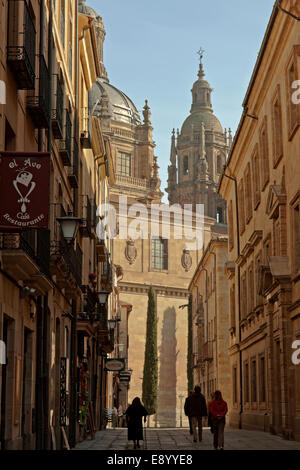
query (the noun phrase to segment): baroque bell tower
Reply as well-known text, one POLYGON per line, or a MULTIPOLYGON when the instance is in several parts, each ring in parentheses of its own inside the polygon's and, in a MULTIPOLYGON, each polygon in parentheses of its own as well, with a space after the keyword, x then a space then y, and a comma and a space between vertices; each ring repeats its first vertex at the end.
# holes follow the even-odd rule
POLYGON ((204 204, 204 215, 216 219, 216 223, 226 224, 226 204, 217 192, 218 181, 225 164, 232 138, 230 128, 228 133, 224 131, 219 120, 213 113, 211 98, 212 89, 209 83, 204 79, 205 75, 203 65, 203 51, 199 50, 200 60, 198 78, 192 86, 192 104, 189 115, 182 125, 181 131, 177 130, 177 137, 175 137, 175 130, 172 131, 171 141, 170 164, 168 168, 168 186, 166 190, 168 194, 169 204, 192 204, 195 211, 196 204, 204 204))

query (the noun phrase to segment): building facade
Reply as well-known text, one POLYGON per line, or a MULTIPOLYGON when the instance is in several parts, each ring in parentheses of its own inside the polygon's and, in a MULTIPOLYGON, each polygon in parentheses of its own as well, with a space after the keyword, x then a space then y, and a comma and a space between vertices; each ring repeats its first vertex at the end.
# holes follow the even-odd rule
MULTIPOLYGON (((117 275, 110 256, 109 241, 103 242, 96 237, 97 224, 96 207, 109 197, 109 185, 114 182, 109 143, 103 138, 99 122, 88 115, 88 92, 101 72, 93 18, 78 12, 77 3, 69 0, 38 2, 21 0, 2 2, 0 9, 1 27, 7 40, 1 42, 1 57, 0 78, 6 85, 6 105, 1 105, 0 128, 0 149, 4 160, 12 151, 11 158, 20 156, 18 152, 26 152, 37 166, 45 151, 50 159, 49 175, 41 194, 49 189, 49 218, 47 228, 1 231, 0 242, 0 335, 6 346, 6 364, 1 365, 1 449, 37 449, 62 448, 66 445, 62 432, 62 427, 71 446, 85 436, 91 419, 98 430, 105 422, 105 412, 113 386, 113 375, 105 371, 105 359, 114 349, 114 324, 108 321, 119 309, 117 293, 117 275), (73 235, 68 239, 62 227, 69 222, 75 222, 73 235), (103 291, 107 294, 105 303, 101 304, 98 293, 103 291)), ((31 198, 35 199, 35 186, 23 178, 22 185, 31 185, 31 198)), ((31 201, 21 195, 21 213, 31 201)), ((1 202, 1 208, 9 201, 4 198, 1 202)), ((2 182, 7 175, 1 170, 2 182)))
POLYGON ((226 275, 226 267, 228 259, 228 239, 223 237, 214 239, 210 241, 197 267, 189 286, 189 291, 192 296, 193 302, 193 365, 194 383, 200 385, 202 391, 208 399, 215 390, 221 390, 224 399, 229 402, 231 395, 231 373, 228 359, 229 337, 229 282, 226 275))
POLYGON ((220 194, 227 201, 229 233, 229 255, 228 275, 230 286, 230 364, 232 380, 232 400, 230 406, 230 424, 245 428, 263 430, 299 440, 300 404, 300 368, 292 362, 292 344, 299 336, 299 193, 300 108, 293 98, 296 82, 300 76, 300 45, 299 26, 295 17, 299 17, 299 2, 287 0, 275 4, 243 105, 244 111, 220 184, 220 194))

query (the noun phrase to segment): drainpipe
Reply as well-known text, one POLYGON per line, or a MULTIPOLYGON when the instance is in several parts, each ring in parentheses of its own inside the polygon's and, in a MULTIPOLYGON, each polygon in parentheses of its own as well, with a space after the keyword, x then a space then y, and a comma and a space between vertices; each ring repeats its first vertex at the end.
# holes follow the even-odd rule
MULTIPOLYGON (((242 385, 243 381, 242 360, 241 341, 241 291, 240 285, 241 281, 240 276, 240 267, 238 264, 237 268, 238 278, 238 319, 239 323, 238 330, 239 354, 239 364, 240 386, 240 401, 239 424, 239 429, 242 429, 243 399, 243 389, 242 385)), ((240 239, 239 216, 238 195, 237 180, 235 177, 227 175, 224 170, 223 175, 234 182, 235 195, 236 215, 236 232, 237 252, 238 258, 240 255, 240 239)))
MULTIPOLYGON (((203 270, 204 271, 206 275, 205 286, 205 290, 206 308, 206 339, 208 343, 208 273, 207 269, 202 266, 201 267, 200 274, 203 270)), ((209 368, 207 363, 207 378, 206 376, 207 382, 207 396, 208 398, 209 390, 209 368)))

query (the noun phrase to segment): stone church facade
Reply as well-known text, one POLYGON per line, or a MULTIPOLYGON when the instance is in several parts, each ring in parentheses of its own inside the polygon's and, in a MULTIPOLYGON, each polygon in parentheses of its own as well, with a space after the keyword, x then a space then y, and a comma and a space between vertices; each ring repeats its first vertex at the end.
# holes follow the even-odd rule
MULTIPOLYGON (((149 424, 161 427, 179 426, 181 414, 184 426, 188 424, 182 408, 182 399, 187 395, 187 346, 188 332, 187 309, 178 307, 188 304, 188 285, 203 253, 203 245, 193 250, 186 245, 190 240, 184 237, 176 239, 173 232, 178 229, 178 222, 174 214, 170 214, 170 239, 163 238, 161 215, 158 224, 160 229, 157 237, 145 236, 145 231, 150 225, 151 204, 161 204, 162 194, 157 158, 154 154, 155 144, 152 137, 151 110, 146 100, 142 119, 132 100, 110 83, 102 60, 103 42, 105 34, 101 17, 89 7, 89 14, 95 18, 98 25, 98 49, 100 53, 101 75, 90 93, 89 110, 99 118, 104 136, 109 139, 116 176, 115 183, 110 189, 109 201, 113 203, 119 215, 119 197, 127 197, 128 210, 133 203, 147 207, 148 213, 140 218, 141 237, 135 240, 130 236, 121 238, 119 225, 117 235, 113 241, 112 256, 114 264, 123 267, 123 278, 118 282, 120 303, 130 306, 131 312, 128 318, 128 357, 126 361, 128 370, 132 370, 128 396, 128 403, 136 396, 142 396, 142 384, 146 330, 148 291, 150 286, 154 287, 158 322, 158 411, 149 424)), ((205 203, 203 230, 204 247, 208 244, 213 235, 226 232, 224 202, 216 192, 217 171, 216 158, 220 156, 224 165, 228 148, 226 137, 218 120, 214 116, 210 105, 202 106, 204 98, 195 98, 196 90, 193 94, 192 118, 184 123, 176 145, 174 132, 172 136, 168 186, 169 202, 182 204, 205 203), (176 154, 180 169, 188 150, 192 182, 184 176, 176 179, 176 154), (196 191, 201 194, 192 200, 182 197, 196 191), (222 209, 223 219, 217 215, 218 208, 222 209)), ((128 225, 134 222, 136 214, 128 212, 128 225)), ((193 87, 200 90, 203 84, 202 76, 193 87)), ((196 219, 193 212, 191 224, 194 228, 196 219)), ((211 90, 208 84, 208 94, 205 99, 210 99, 211 90)), ((201 63, 199 73, 204 74, 201 63)), ((122 217, 118 222, 122 226, 122 217)))

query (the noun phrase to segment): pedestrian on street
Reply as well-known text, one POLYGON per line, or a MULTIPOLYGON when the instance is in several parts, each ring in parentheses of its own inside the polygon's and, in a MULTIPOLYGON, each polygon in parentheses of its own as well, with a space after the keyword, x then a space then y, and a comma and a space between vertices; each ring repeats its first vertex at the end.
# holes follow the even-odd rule
POLYGON ((202 417, 207 417, 207 407, 205 397, 201 393, 201 388, 197 385, 194 389, 194 393, 191 395, 189 405, 189 415, 192 421, 193 437, 194 442, 197 442, 197 425, 198 427, 198 434, 199 442, 203 441, 202 440, 202 417))
POLYGON ((214 450, 224 450, 224 435, 225 421, 225 417, 228 411, 228 407, 226 401, 223 400, 222 395, 220 391, 216 391, 214 396, 214 400, 210 404, 210 411, 213 424, 214 436, 214 450))
POLYGON ((190 399, 193 393, 192 389, 189 393, 189 396, 186 398, 184 406, 184 411, 186 416, 188 416, 190 432, 191 435, 193 435, 192 420, 191 416, 189 416, 190 408, 190 399))
POLYGON ((139 440, 143 440, 143 425, 142 420, 144 416, 144 422, 146 422, 146 417, 148 413, 144 406, 143 406, 139 397, 136 397, 128 408, 126 412, 126 418, 128 429, 128 440, 133 440, 134 444, 134 449, 140 448, 139 440))

